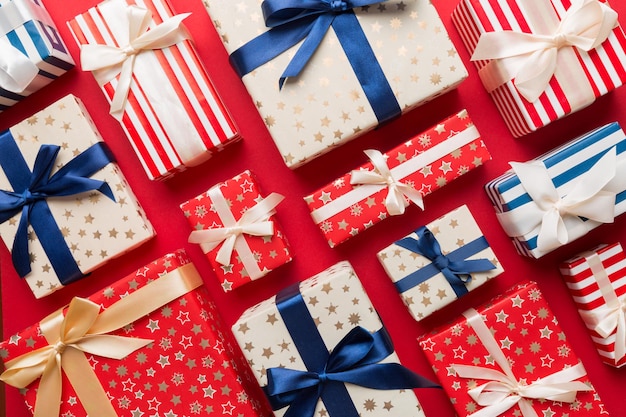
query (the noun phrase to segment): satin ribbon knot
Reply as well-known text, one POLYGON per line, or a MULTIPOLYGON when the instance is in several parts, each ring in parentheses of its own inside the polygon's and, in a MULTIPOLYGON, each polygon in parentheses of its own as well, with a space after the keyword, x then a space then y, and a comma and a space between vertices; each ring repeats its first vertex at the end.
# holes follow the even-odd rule
MULTIPOLYGON (((525 33, 513 31, 503 31, 483 33, 480 37, 471 60, 495 60, 481 70, 481 78, 490 92, 501 85, 512 80, 520 94, 529 102, 535 102, 546 89, 552 77, 557 73, 562 51, 573 48, 588 52, 603 43, 617 25, 617 13, 606 4, 595 0, 574 0, 560 22, 545 23, 551 28, 546 33, 525 33), (496 73, 497 83, 491 81, 496 73)), ((587 79, 581 79, 580 83, 587 83, 587 79)), ((542 17, 537 17, 537 21, 543 21, 542 17)), ((528 10, 532 17, 533 10, 528 10)))
POLYGON ((119 76, 110 108, 110 114, 120 121, 123 116, 128 95, 131 89, 134 68, 137 57, 143 52, 168 48, 187 39, 189 35, 181 23, 190 13, 176 15, 151 28, 152 20, 152 14, 149 10, 136 6, 128 6, 125 18, 128 23, 127 39, 117 39, 118 44, 123 46, 115 46, 95 44, 82 45, 80 58, 83 70, 92 71, 100 84, 105 84, 119 76))
POLYGON ((68 347, 64 342, 60 341, 58 341, 54 346, 54 350, 57 354, 62 355, 67 347, 68 347))
POLYGON ((330 4, 330 8, 332 12, 339 13, 343 12, 347 10, 348 10, 349 7, 347 2, 343 0, 331 0, 330 4))
POLYGON ((388 192, 385 201, 385 206, 389 214, 393 216, 403 214, 410 201, 422 209, 424 209, 423 199, 421 193, 408 184, 402 182, 395 178, 391 172, 388 166, 384 155, 378 150, 371 149, 363 151, 370 160, 376 171, 360 170, 352 170, 350 183, 353 185, 365 185, 363 184, 378 185, 388 188, 388 192))
POLYGON ((616 192, 606 189, 615 178, 617 170, 617 149, 613 147, 606 152, 593 166, 574 180, 567 195, 561 197, 556 188, 544 163, 537 161, 526 163, 511 162, 511 166, 526 191, 532 200, 529 205, 498 214, 498 218, 507 234, 512 237, 521 237, 538 229, 537 248, 545 253, 564 245, 570 241, 569 230, 576 228, 587 228, 586 219, 602 223, 613 223, 615 215, 616 192))
MULTIPOLYGON (((433 261, 433 262, 436 267, 441 270, 447 269, 450 263, 450 260, 444 255, 437 255, 433 261)), ((468 280, 466 279, 465 283, 468 280)))

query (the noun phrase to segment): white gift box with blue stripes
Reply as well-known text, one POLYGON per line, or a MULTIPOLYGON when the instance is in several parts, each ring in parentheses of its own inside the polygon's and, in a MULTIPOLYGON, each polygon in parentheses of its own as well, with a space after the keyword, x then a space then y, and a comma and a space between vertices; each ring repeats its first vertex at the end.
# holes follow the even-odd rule
POLYGON ((0 112, 4 110, 43 87, 73 67, 74 63, 50 16, 39 0, 0 0, 0 112))
POLYGON ((612 123, 596 129, 526 164, 512 164, 513 169, 485 185, 485 189, 495 208, 499 221, 507 233, 511 237, 518 252, 523 255, 538 258, 565 244, 581 237, 590 231, 626 211, 626 135, 618 123, 612 123), (538 178, 531 177, 524 181, 516 173, 519 165, 532 166, 538 178), (539 187, 539 194, 549 195, 552 188, 558 196, 557 200, 546 201, 537 199, 537 192, 528 192, 539 187), (598 215, 606 220, 597 221, 593 215, 580 215, 586 205, 587 213, 601 212, 596 205, 602 206, 603 199, 605 212, 598 215), (544 244, 549 240, 553 244, 544 244))

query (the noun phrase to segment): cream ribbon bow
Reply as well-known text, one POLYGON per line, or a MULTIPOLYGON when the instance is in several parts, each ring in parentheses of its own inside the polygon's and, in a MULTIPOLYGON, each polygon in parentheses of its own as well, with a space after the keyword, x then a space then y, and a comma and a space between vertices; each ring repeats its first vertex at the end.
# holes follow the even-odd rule
POLYGON ((548 252, 569 242, 569 228, 588 227, 580 217, 602 223, 612 223, 614 219, 616 192, 603 190, 615 178, 617 167, 616 150, 614 146, 600 158, 597 163, 575 181, 567 195, 560 197, 544 164, 539 161, 524 163, 510 162, 522 185, 533 201, 527 205, 522 216, 514 210, 498 214, 498 218, 507 234, 512 237, 522 236, 539 227, 537 247, 541 252, 548 252))
POLYGON ((350 183, 353 185, 361 185, 365 184, 380 185, 381 188, 388 187, 388 193, 385 202, 386 208, 390 215, 402 215, 410 203, 404 198, 405 196, 412 202, 423 210, 424 207, 422 195, 410 185, 401 182, 395 179, 390 170, 382 153, 377 150, 372 149, 363 151, 369 158, 376 171, 360 170, 352 170, 350 183))
POLYGON ((150 11, 136 6, 128 6, 126 17, 129 25, 128 32, 128 39, 118 41, 120 47, 106 45, 88 44, 81 46, 81 64, 84 71, 96 71, 96 78, 103 84, 112 80, 119 74, 119 79, 111 105, 110 112, 116 119, 121 120, 132 81, 134 64, 138 55, 145 51, 168 48, 189 38, 188 34, 181 23, 190 13, 176 15, 164 21, 160 24, 148 30, 152 20, 152 15, 150 11))
POLYGON ((18 94, 22 93, 28 87, 38 74, 38 67, 28 59, 29 58, 16 48, 5 38, 0 38, 0 87, 11 92, 18 94))
POLYGON ((452 368, 462 378, 485 380, 490 381, 467 392, 476 403, 484 408, 467 417, 497 417, 514 406, 518 404, 523 417, 539 417, 528 399, 542 399, 570 403, 574 402, 578 391, 593 391, 591 387, 580 381, 574 381, 586 375, 584 367, 580 362, 576 365, 556 372, 543 378, 540 378, 529 384, 515 377, 507 359, 477 310, 471 309, 463 313, 481 342, 502 371, 483 367, 453 364, 452 368))
POLYGON ((482 34, 471 58, 473 60, 499 60, 498 77, 500 81, 490 86, 486 83, 487 90, 493 90, 503 83, 514 79, 514 84, 521 95, 530 102, 535 102, 547 87, 557 68, 561 48, 577 48, 584 51, 591 51, 607 39, 611 32, 617 25, 617 13, 607 5, 596 0, 574 0, 561 21, 553 29, 552 33, 525 33, 510 31, 487 32, 482 34))
POLYGON ((244 234, 256 236, 272 236, 274 232, 273 222, 268 219, 275 213, 275 208, 285 197, 277 193, 272 193, 244 213, 239 220, 231 224, 225 224, 224 227, 211 229, 193 231, 189 237, 189 242, 200 244, 205 254, 224 242, 217 254, 216 259, 221 265, 229 265, 236 242, 244 234))
POLYGON ((75 298, 71 301, 66 315, 61 324, 61 331, 57 341, 49 345, 26 354, 11 363, 10 367, 1 375, 0 380, 18 388, 25 388, 37 379, 41 378, 37 394, 35 413, 35 417, 44 416, 58 416, 60 410, 62 379, 62 369, 68 366, 73 366, 71 356, 78 351, 103 357, 122 359, 138 349, 152 342, 152 340, 125 337, 105 334, 110 330, 99 321, 100 306, 87 299, 75 298))
POLYGON ((620 299, 617 295, 612 285, 607 272, 603 265, 601 260, 597 253, 593 253, 585 258, 598 284, 601 293, 606 303, 590 311, 584 311, 580 310, 580 314, 587 325, 595 331, 602 337, 606 339, 615 332, 615 363, 619 362, 626 354, 626 300, 624 296, 620 299))

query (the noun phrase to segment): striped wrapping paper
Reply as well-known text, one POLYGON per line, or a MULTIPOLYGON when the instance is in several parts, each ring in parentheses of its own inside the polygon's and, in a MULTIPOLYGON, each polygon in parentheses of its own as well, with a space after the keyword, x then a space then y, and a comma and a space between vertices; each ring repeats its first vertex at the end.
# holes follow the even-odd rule
MULTIPOLYGON (((563 263, 560 268, 561 273, 580 313, 598 311, 606 302, 601 292, 598 282, 591 269, 587 257, 594 254, 598 256, 608 276, 611 286, 617 297, 622 300, 626 300, 626 256, 620 243, 616 243, 609 245, 602 245, 588 252, 583 253, 563 263)), ((593 325, 586 323, 592 339, 603 361, 611 366, 620 367, 626 364, 626 356, 616 361, 615 348, 616 330, 605 339, 593 329, 593 325)))
MULTIPOLYGON (((617 179, 623 179, 626 175, 626 135, 618 123, 614 122, 596 129, 559 147, 552 151, 535 159, 544 163, 560 197, 567 195, 576 182, 577 177, 587 172, 608 150, 615 147, 617 154, 617 179)), ((522 185, 518 177, 511 171, 509 171, 485 185, 485 189, 497 213, 508 212, 514 210, 522 211, 535 204, 522 185)), ((523 236, 511 238, 517 250, 521 255, 538 258, 546 254, 537 248, 537 238, 539 230, 535 229, 523 236)), ((570 242, 584 235, 601 224, 588 219, 584 227, 568 230, 570 242)), ((626 211, 626 191, 622 190, 617 193, 614 215, 616 216, 626 211)))
POLYGON ((72 68, 74 63, 49 14, 39 0, 20 0, 4 1, 0 0, 0 42, 8 42, 29 58, 32 63, 36 65, 39 70, 38 74, 24 91, 17 93, 6 90, 0 86, 0 113, 46 85, 72 68))
MULTIPOLYGON (((603 44, 587 53, 580 50, 575 50, 576 57, 581 66, 580 74, 585 76, 576 83, 589 83, 594 96, 580 100, 567 96, 564 90, 566 86, 553 77, 547 89, 536 102, 530 103, 521 96, 511 80, 495 90, 490 94, 512 133, 516 138, 530 133, 549 123, 585 107, 601 96, 622 85, 626 79, 626 37, 619 25, 603 44)), ((546 9, 545 13, 557 14, 560 21, 571 4, 572 0, 462 0, 453 13, 452 19, 459 32, 468 51, 472 54, 482 33, 507 30, 529 33, 539 32, 536 23, 527 11, 546 9)), ((478 70, 484 68, 490 61, 474 61, 478 70)), ((572 90, 581 90, 574 85, 572 90)))
MULTIPOLYGON (((222 150, 223 146, 240 138, 234 123, 204 69, 191 42, 183 41, 169 48, 141 52, 136 58, 130 92, 121 124, 150 179, 164 179, 179 171, 206 161, 214 152, 222 150)), ((123 36, 128 30, 126 16, 126 10, 129 5, 135 5, 150 10, 153 18, 152 28, 175 14, 165 0, 108 0, 71 20, 68 24, 78 44, 105 44, 119 47, 123 36)), ((117 78, 102 85, 102 90, 110 103, 113 98, 118 83, 117 78)))

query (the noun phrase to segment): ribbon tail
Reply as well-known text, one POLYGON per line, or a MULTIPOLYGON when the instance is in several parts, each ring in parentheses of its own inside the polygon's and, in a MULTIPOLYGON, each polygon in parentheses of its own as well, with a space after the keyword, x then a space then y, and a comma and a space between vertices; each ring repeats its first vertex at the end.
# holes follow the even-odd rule
POLYGON ((626 313, 623 308, 617 313, 619 314, 616 334, 615 347, 615 358, 616 364, 626 356, 626 313))
POLYGON ((236 240, 240 235, 230 235, 224 242, 222 246, 219 250, 216 257, 216 261, 222 265, 226 266, 230 264, 230 261, 233 253, 234 247, 236 240))
POLYGON ((556 70, 558 51, 556 47, 552 47, 547 49, 534 52, 530 56, 524 63, 518 72, 515 76, 514 83, 518 91, 528 102, 533 103, 538 100, 541 95, 547 88, 556 70))
POLYGON ((19 94, 26 90, 31 83, 39 73, 38 67, 25 55, 11 44, 5 37, 0 40, 0 87, 14 93, 19 94))
POLYGON ((20 277, 24 277, 31 272, 30 259, 28 248, 28 229, 30 210, 31 210, 30 206, 24 206, 22 209, 22 214, 18 226, 12 247, 11 254, 13 264, 20 277))
POLYGON ((388 363, 386 364, 375 364, 367 365, 354 369, 328 374, 329 380, 353 384, 372 389, 383 390, 418 388, 441 388, 441 386, 411 371, 400 364, 396 363, 388 363))
POLYGON ((404 197, 404 194, 395 186, 390 186, 388 192, 385 202, 385 206, 390 215, 395 216, 404 214, 405 210, 408 205, 404 197))
POLYGON ((541 224, 537 240, 537 248, 543 252, 546 252, 557 248, 569 242, 569 234, 561 216, 557 210, 551 209, 544 214, 541 224))
POLYGON ((57 354, 52 354, 46 366, 42 375, 37 393, 34 413, 34 417, 47 417, 60 415, 60 410, 62 395, 62 384, 61 357, 57 354))
POLYGON ((127 99, 130 91, 133 78, 133 72, 134 62, 136 58, 135 54, 124 61, 118 80, 118 83, 113 98, 111 102, 110 113, 114 118, 121 122, 122 120, 127 99))

